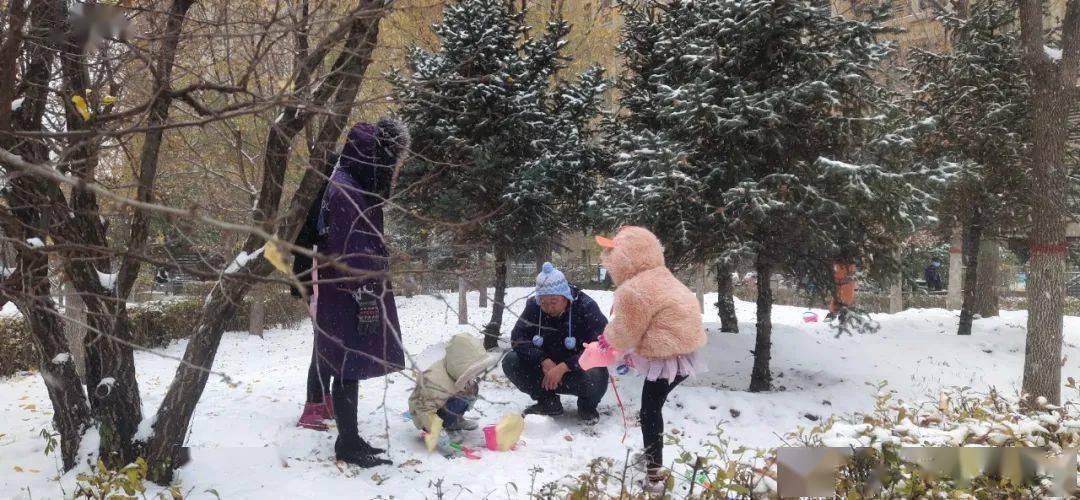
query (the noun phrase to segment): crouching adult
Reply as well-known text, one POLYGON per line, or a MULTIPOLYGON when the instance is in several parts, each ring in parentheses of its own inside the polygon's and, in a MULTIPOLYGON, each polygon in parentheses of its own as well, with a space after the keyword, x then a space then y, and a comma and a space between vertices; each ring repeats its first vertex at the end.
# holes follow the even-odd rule
POLYGON ((537 278, 535 296, 529 301, 514 327, 511 337, 513 351, 506 355, 502 365, 505 374, 518 389, 533 398, 537 402, 523 410, 523 415, 534 414, 553 416, 561 415, 564 411, 559 394, 577 396, 578 416, 588 424, 595 424, 599 418, 597 407, 606 392, 609 377, 607 369, 600 367, 584 371, 577 362, 587 342, 595 342, 607 325, 607 320, 593 299, 568 283, 564 274, 546 262, 537 278))

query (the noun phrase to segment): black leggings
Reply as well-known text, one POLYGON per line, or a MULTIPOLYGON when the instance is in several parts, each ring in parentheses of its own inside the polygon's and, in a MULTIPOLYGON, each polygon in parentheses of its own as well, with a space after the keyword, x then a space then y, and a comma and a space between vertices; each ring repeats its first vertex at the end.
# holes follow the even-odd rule
POLYGON ((317 358, 317 347, 313 347, 312 355, 307 376, 307 391, 306 402, 318 404, 324 402, 324 395, 329 393, 331 389, 331 376, 328 370, 320 368, 317 358))
POLYGON ((664 424, 662 409, 670 392, 679 384, 687 378, 684 376, 678 376, 671 383, 666 379, 658 379, 654 381, 645 380, 643 387, 641 402, 640 419, 644 446, 648 469, 650 473, 660 469, 663 464, 663 440, 664 424))

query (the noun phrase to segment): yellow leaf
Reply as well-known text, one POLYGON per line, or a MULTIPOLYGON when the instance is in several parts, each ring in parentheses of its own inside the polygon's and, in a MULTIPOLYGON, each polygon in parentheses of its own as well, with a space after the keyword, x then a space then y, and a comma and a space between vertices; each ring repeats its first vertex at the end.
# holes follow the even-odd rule
POLYGON ((71 100, 77 110, 84 120, 89 120, 91 115, 87 104, 85 100, 82 96, 78 95, 72 95, 71 100))
POLYGON ((282 254, 277 245, 276 240, 268 240, 263 249, 263 255, 277 270, 287 274, 291 271, 289 267, 286 263, 282 254))
POLYGON ((117 100, 115 96, 110 95, 106 95, 102 98, 102 102, 106 105, 109 105, 114 104, 117 100))
POLYGON ((14 466, 14 468, 13 468, 15 472, 23 472, 23 470, 22 468, 18 466, 14 466))

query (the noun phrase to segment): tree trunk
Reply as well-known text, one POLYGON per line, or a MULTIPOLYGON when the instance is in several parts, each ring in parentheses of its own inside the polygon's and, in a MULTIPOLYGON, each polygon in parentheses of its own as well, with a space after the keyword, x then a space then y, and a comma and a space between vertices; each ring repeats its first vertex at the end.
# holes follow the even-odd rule
POLYGON ((458 325, 468 325, 467 295, 469 288, 468 281, 463 274, 459 274, 458 283, 458 325))
POLYGON ((86 361, 85 354, 86 321, 86 310, 85 306, 68 281, 62 288, 64 306, 63 313, 65 333, 76 370, 81 379, 85 382, 85 365, 86 361))
POLYGON ((974 308, 975 312, 984 318, 998 316, 1000 299, 1000 268, 1001 264, 1000 241, 993 238, 988 238, 984 236, 981 241, 978 259, 978 270, 974 308))
POLYGON ((488 308, 487 283, 485 277, 487 276, 486 269, 487 264, 485 260, 485 254, 482 250, 478 256, 478 269, 479 277, 476 281, 477 290, 479 293, 478 308, 488 308))
MULTIPOLYGON (((1048 76, 1036 74, 1034 108, 1034 133, 1033 160, 1031 169, 1032 223, 1029 238, 1030 259, 1027 292, 1029 312, 1027 326, 1028 330, 1022 392, 1032 398, 1045 397, 1050 404, 1060 403, 1066 259, 1068 249, 1066 239, 1066 192, 1068 169, 1064 161, 1067 134, 1066 119, 1071 100, 1064 96, 1067 90, 1048 80, 1048 76)), ((1070 81, 1069 91, 1074 87, 1070 81)))
POLYGON ((699 307, 704 312, 704 300, 705 290, 707 286, 706 268, 704 264, 695 264, 694 270, 696 286, 695 292, 699 307))
MULTIPOLYGON (((53 407, 53 427, 60 436, 60 450, 64 471, 75 467, 83 433, 90 424, 90 410, 83 386, 73 363, 64 361, 64 354, 69 351, 60 314, 50 294, 48 255, 21 244, 16 244, 17 257, 14 301, 26 322, 38 357, 39 369, 53 407)), ((23 106, 10 112, 10 122, 5 108, 0 133, 0 145, 33 162, 40 163, 49 161, 49 153, 43 141, 16 137, 9 132, 11 128, 21 131, 43 131, 43 115, 51 92, 50 83, 56 54, 57 30, 66 11, 63 4, 55 2, 31 2, 29 11, 30 25, 24 32, 28 43, 23 54, 24 74, 21 83, 25 86, 23 106)), ((9 185, 3 194, 12 219, 3 218, 5 235, 19 241, 37 238, 44 242, 57 222, 67 219, 64 213, 56 214, 56 206, 42 201, 48 198, 49 184, 36 177, 9 173, 9 185)), ((3 64, 1 72, 11 71, 0 84, 4 92, 16 89, 16 64, 3 64)), ((18 54, 19 36, 13 34, 4 40, 3 63, 18 54)), ((17 14, 13 9, 11 23, 20 24, 14 18, 17 14)))
MULTIPOLYGON (((358 0, 356 8, 328 37, 347 35, 330 74, 324 77, 310 105, 301 110, 294 104, 287 105, 281 120, 269 130, 263 165, 264 180, 254 212, 256 223, 273 231, 274 221, 281 219, 277 229, 278 237, 286 241, 294 240, 324 178, 332 167, 328 160, 344 129, 344 124, 352 110, 379 34, 379 24, 386 11, 381 0, 358 0), (332 114, 319 129, 317 145, 309 161, 310 169, 305 172, 283 218, 279 218, 278 209, 282 192, 280 183, 286 168, 293 138, 312 120, 316 109, 331 102, 332 114)), ((159 485, 172 481, 173 472, 186 458, 182 446, 196 405, 205 387, 224 329, 226 318, 230 317, 251 285, 245 281, 226 279, 213 289, 205 304, 176 375, 157 413, 150 438, 145 446, 145 456, 149 465, 148 477, 159 485)), ((297 80, 304 80, 323 60, 335 43, 320 44, 323 49, 313 51, 297 71, 297 80)), ((264 259, 256 259, 247 269, 252 276, 267 276, 274 268, 264 259)), ((264 244, 263 239, 252 235, 242 248, 251 253, 264 244)))
POLYGON ((538 247, 536 254, 535 266, 536 266, 535 272, 539 274, 545 262, 550 262, 553 254, 552 249, 552 244, 551 240, 545 238, 538 247))
POLYGON ((495 251, 495 272, 494 295, 492 307, 492 313, 490 321, 486 326, 484 332, 484 348, 490 350, 495 349, 498 345, 498 341, 501 335, 502 318, 505 306, 505 300, 507 284, 508 264, 508 253, 505 249, 497 247, 495 251))
POLYGON ((949 255, 949 266, 947 282, 946 308, 949 310, 955 310, 960 309, 962 305, 963 295, 962 291, 963 285, 963 256, 962 252, 963 236, 960 229, 956 229, 950 242, 949 255))
POLYGON ((897 271, 893 277, 893 282, 890 286, 889 303, 889 313, 894 314, 901 313, 904 309, 903 290, 902 253, 901 249, 897 248, 894 253, 894 258, 898 267, 897 271))
POLYGON ((978 273, 978 259, 980 251, 980 245, 983 228, 982 218, 980 210, 976 209, 973 213, 970 221, 965 225, 963 246, 964 272, 963 300, 961 308, 958 335, 971 335, 975 309, 976 286, 978 273))
POLYGON ((771 334, 772 330, 771 311, 773 300, 771 285, 772 265, 759 255, 755 264, 757 275, 757 312, 755 348, 753 352, 754 359, 749 392, 763 392, 771 389, 771 374, 769 365, 771 356, 771 334))
POLYGON ((77 455, 85 429, 90 425, 90 410, 87 399, 64 335, 61 316, 49 294, 48 259, 47 255, 27 250, 19 250, 19 271, 22 276, 17 304, 27 324, 39 358, 39 369, 53 407, 53 427, 60 436, 60 449, 64 471, 69 470, 77 464, 77 455))
POLYGON ((734 302, 734 284, 732 278, 732 266, 721 263, 716 266, 716 272, 718 300, 716 304, 721 322, 721 332, 738 333, 739 329, 734 302))
MULTIPOLYGON (((100 439, 99 453, 102 460, 111 468, 122 467, 133 462, 138 457, 134 444, 134 437, 142 418, 140 393, 136 376, 126 304, 111 298, 88 294, 80 291, 80 297, 87 306, 86 367, 87 392, 98 428, 100 439)), ((75 287, 84 290, 88 285, 86 276, 75 276, 75 287)))

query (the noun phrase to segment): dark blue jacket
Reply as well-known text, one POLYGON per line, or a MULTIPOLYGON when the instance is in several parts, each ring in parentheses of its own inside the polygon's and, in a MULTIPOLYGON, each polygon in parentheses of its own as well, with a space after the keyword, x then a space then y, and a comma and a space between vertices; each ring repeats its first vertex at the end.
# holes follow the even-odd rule
POLYGON ((573 286, 570 293, 574 298, 563 315, 557 318, 546 315, 541 309, 534 298, 529 299, 511 334, 512 347, 522 360, 539 364, 544 359, 550 359, 557 363, 565 362, 572 371, 580 371, 578 360, 586 342, 595 342, 603 332, 607 324, 607 319, 593 299, 573 286), (576 347, 572 351, 566 348, 565 339, 572 334, 576 339, 576 347), (537 347, 532 340, 538 333, 543 336, 542 346, 537 347))

